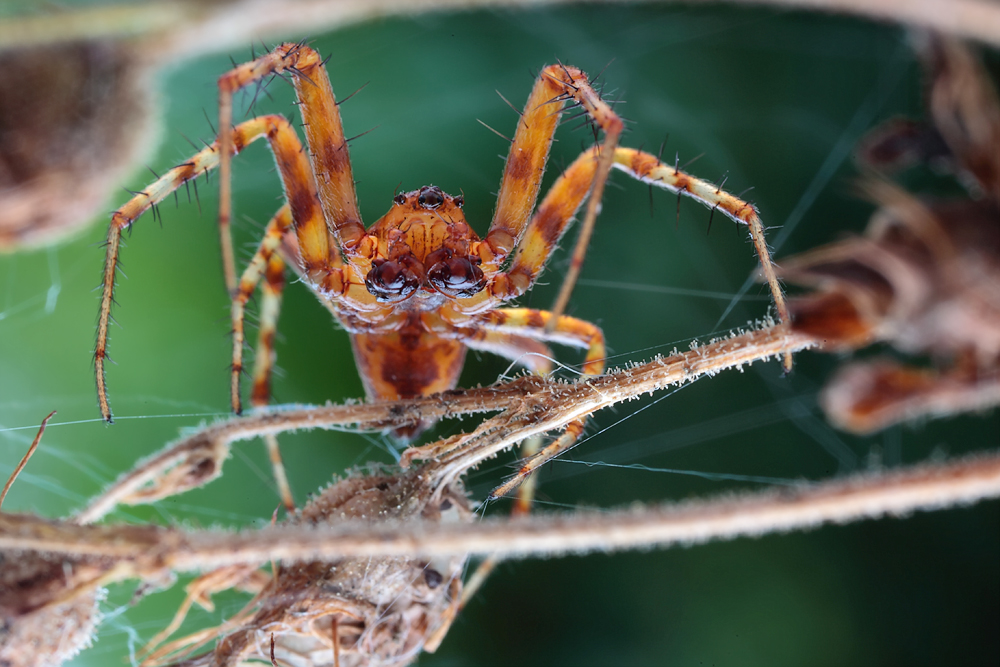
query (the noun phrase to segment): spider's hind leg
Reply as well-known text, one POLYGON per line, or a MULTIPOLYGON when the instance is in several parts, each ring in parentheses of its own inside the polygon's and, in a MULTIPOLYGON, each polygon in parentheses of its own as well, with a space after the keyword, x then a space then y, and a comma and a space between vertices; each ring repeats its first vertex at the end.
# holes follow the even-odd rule
MULTIPOLYGON (((465 343, 469 348, 494 353, 528 369, 540 375, 546 375, 553 370, 553 355, 550 348, 543 342, 528 337, 484 329, 476 329, 465 343)), ((502 559, 495 555, 491 555, 480 562, 476 569, 468 578, 463 586, 460 601, 460 608, 464 608, 486 581, 502 559)), ((518 488, 517 498, 511 510, 511 517, 520 517, 530 514, 536 493, 537 476, 533 474, 528 476, 518 488)), ((539 434, 528 438, 521 443, 520 454, 521 459, 531 459, 542 449, 543 439, 539 434)))
MULTIPOLYGON (((259 331, 251 397, 253 407, 263 407, 269 403, 271 391, 270 381, 275 359, 274 342, 284 283, 285 264, 278 252, 284 236, 292 227, 290 206, 285 204, 268 224, 261 244, 242 275, 232 302, 233 353, 231 383, 231 399, 233 410, 238 413, 241 409, 240 386, 239 381, 243 368, 245 305, 263 278, 259 331)), ((295 505, 278 447, 277 437, 272 434, 263 435, 267 448, 279 494, 287 511, 295 511, 295 505)))
MULTIPOLYGON (((604 371, 606 351, 603 333, 597 325, 575 318, 527 308, 504 308, 491 311, 483 316, 483 326, 493 331, 513 334, 538 341, 551 342, 588 349, 581 371, 581 377, 600 375, 604 371)), ((504 496, 527 480, 534 470, 571 447, 582 433, 587 419, 580 419, 570 423, 560 437, 525 461, 515 476, 490 493, 490 498, 496 498, 504 496)))
MULTIPOLYGON (((251 400, 253 407, 266 407, 270 401, 271 395, 271 377, 276 356, 274 345, 277 328, 277 323, 284 284, 284 261, 276 254, 270 257, 265 272, 265 280, 262 290, 260 325, 255 363, 251 400)), ((289 513, 295 512, 296 507, 280 452, 277 436, 271 433, 263 434, 276 484, 283 504, 289 513)))

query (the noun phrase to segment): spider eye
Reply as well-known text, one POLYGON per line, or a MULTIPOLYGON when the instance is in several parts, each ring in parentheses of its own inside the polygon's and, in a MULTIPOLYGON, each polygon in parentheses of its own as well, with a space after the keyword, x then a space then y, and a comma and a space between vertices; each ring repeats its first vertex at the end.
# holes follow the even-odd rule
POLYGON ((367 289, 381 302, 395 302, 403 300, 410 296, 420 285, 420 280, 415 273, 398 261, 375 260, 365 279, 367 289))
POLYGON ((422 207, 428 209, 436 209, 444 203, 444 195, 440 188, 433 186, 427 186, 422 188, 418 197, 418 204, 422 207))
POLYGON ((396 205, 403 205, 406 200, 406 196, 401 193, 396 195, 395 195, 393 200, 396 205))
POLYGON ((464 196, 460 195, 453 198, 454 204, 459 208, 463 207, 464 203, 464 196))
POLYGON ((438 262, 432 265, 427 274, 429 282, 438 291, 447 296, 454 297, 471 297, 484 289, 486 282, 483 272, 466 257, 452 257, 438 262))

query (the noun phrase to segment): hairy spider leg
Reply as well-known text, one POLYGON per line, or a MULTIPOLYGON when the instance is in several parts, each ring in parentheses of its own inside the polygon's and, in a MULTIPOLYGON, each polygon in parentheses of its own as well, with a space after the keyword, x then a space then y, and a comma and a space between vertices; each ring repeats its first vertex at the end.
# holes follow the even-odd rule
MULTIPOLYGON (((232 151, 238 153, 255 140, 266 137, 281 173, 290 207, 302 262, 311 278, 333 289, 342 289, 344 281, 336 248, 329 245, 324 216, 321 210, 309 166, 302 153, 302 145, 286 118, 278 115, 268 115, 249 120, 237 126, 232 133, 232 151)), ((105 370, 111 306, 114 302, 113 293, 119 258, 121 233, 141 215, 185 183, 219 165, 219 146, 217 141, 182 164, 172 169, 113 213, 109 228, 103 277, 103 289, 94 357, 100 409, 105 420, 110 424, 113 420, 107 394, 105 370)))
MULTIPOLYGON (((241 276, 231 307, 233 346, 231 386, 231 399, 234 411, 240 410, 240 392, 239 381, 243 366, 245 305, 263 278, 260 323, 254 369, 251 402, 254 407, 265 407, 270 401, 270 379, 276 356, 274 346, 281 299, 285 281, 284 276, 285 263, 278 252, 284 235, 292 231, 291 207, 286 203, 270 221, 258 249, 241 276)), ((264 439, 282 502, 289 512, 294 511, 295 506, 275 434, 265 434, 264 439)))
MULTIPOLYGON (((229 145, 232 121, 232 100, 235 92, 255 83, 261 84, 266 77, 289 72, 295 89, 310 151, 309 155, 328 227, 322 231, 330 237, 328 245, 351 256, 366 235, 357 204, 351 165, 341 119, 334 94, 322 60, 315 50, 301 43, 284 43, 260 58, 232 69, 219 78, 219 142, 224 149, 229 145)), ((229 223, 232 215, 231 198, 231 167, 229 151, 224 150, 220 168, 220 203, 219 218, 220 232, 223 236, 223 257, 227 286, 231 293, 235 290, 235 272, 229 223)), ((315 253, 303 254, 307 271, 315 253)), ((322 247, 316 238, 316 251, 322 247)))
MULTIPOLYGON (((534 373, 540 375, 547 375, 553 370, 554 358, 548 345, 538 340, 529 337, 491 329, 481 328, 469 332, 469 336, 465 343, 471 349, 490 352, 524 366, 534 373)), ((518 497, 512 509, 512 515, 517 516, 529 514, 533 502, 535 486, 533 476, 527 479, 518 489, 518 497)), ((532 436, 524 441, 521 446, 521 458, 530 458, 541 449, 542 436, 532 436)), ((480 571, 487 565, 485 560, 480 566, 480 571)), ((478 570, 473 578, 480 574, 478 570)))
MULTIPOLYGON (((593 177, 587 209, 580 227, 571 260, 556 300, 551 310, 553 317, 549 322, 556 323, 564 312, 580 272, 590 241, 599 211, 604 189, 611 169, 614 150, 617 146, 624 127, 621 119, 591 86, 586 76, 582 72, 584 83, 575 79, 573 83, 579 86, 577 94, 573 96, 605 133, 605 139, 598 149, 596 171, 593 177)), ((569 76, 568 68, 560 66, 560 70, 569 76)))
MULTIPOLYGON (((593 197, 590 185, 599 175, 604 146, 594 146, 580 155, 555 182, 536 212, 521 239, 507 274, 513 280, 505 281, 497 280, 493 296, 507 300, 521 294, 521 285, 531 286, 537 279, 549 257, 588 193, 593 197)), ((612 154, 612 166, 643 182, 695 199, 711 209, 717 209, 738 223, 747 225, 764 277, 768 283, 780 322, 788 321, 787 305, 771 259, 761 220, 754 206, 726 192, 716 185, 661 162, 653 155, 631 148, 617 147, 612 154)), ((785 370, 791 369, 791 356, 784 355, 785 370)))
MULTIPOLYGON (((251 398, 252 405, 257 408, 267 406, 270 401, 271 392, 270 381, 276 356, 274 345, 282 293, 285 284, 284 275, 285 264, 281 257, 275 254, 270 257, 265 273, 265 281, 263 287, 260 314, 260 325, 253 377, 253 388, 251 398)), ((293 513, 296 508, 275 434, 265 434, 264 438, 278 491, 287 512, 293 513)))
POLYGON ((525 367, 534 373, 544 375, 550 372, 553 366, 553 355, 550 348, 542 342, 534 339, 509 333, 485 329, 476 329, 468 332, 468 338, 464 340, 467 347, 474 350, 487 352, 507 359, 517 364, 525 367))
MULTIPOLYGON (((583 377, 600 375, 604 371, 606 352, 603 333, 596 325, 568 316, 558 316, 546 311, 524 308, 505 308, 492 311, 485 316, 485 326, 495 331, 510 332, 548 342, 554 342, 588 349, 581 371, 583 377)), ((526 460, 514 477, 495 489, 490 494, 491 499, 504 496, 525 481, 534 470, 571 447, 583 431, 587 419, 580 419, 569 424, 564 432, 553 442, 526 460)))
MULTIPOLYGON (((472 332, 466 343, 470 349, 490 352, 524 366, 534 373, 541 375, 545 375, 551 372, 554 364, 552 352, 546 344, 534 339, 494 330, 478 329, 472 332)), ((501 559, 492 554, 480 562, 473 573, 465 581, 461 593, 459 609, 464 608, 468 601, 473 598, 491 574, 501 559)), ((530 514, 536 490, 536 475, 530 474, 517 489, 517 497, 511 509, 511 517, 518 517, 530 514)), ((521 444, 520 459, 529 459, 541 450, 543 439, 541 435, 526 438, 521 444)))
MULTIPOLYGON (((559 64, 546 67, 538 76, 520 119, 509 152, 498 196, 497 205, 490 228, 479 248, 485 271, 493 276, 486 294, 480 295, 479 300, 491 299, 494 305, 518 296, 530 289, 534 277, 514 267, 505 272, 499 271, 508 255, 521 245, 536 203, 542 177, 553 139, 565 103, 572 100, 573 106, 581 106, 604 130, 615 145, 623 127, 619 117, 603 102, 591 85, 586 74, 577 68, 559 64)), ((604 183, 591 175, 577 205, 593 185, 597 201, 592 212, 595 217, 604 183)), ((547 252, 554 250, 557 238, 552 240, 547 252)))
POLYGON ((542 272, 552 252, 590 191, 592 182, 599 167, 597 158, 598 148, 594 147, 583 153, 557 178, 532 218, 511 263, 508 273, 523 277, 532 285, 542 272))
MULTIPOLYGON (((613 158, 614 167, 641 181, 699 201, 713 210, 718 210, 734 221, 747 226, 757 254, 763 276, 770 289, 779 320, 784 323, 789 321, 788 308, 772 262, 762 223, 757 210, 753 205, 723 191, 721 187, 685 173, 674 166, 668 166, 654 156, 635 149, 619 147, 615 150, 613 158)), ((787 373, 791 370, 792 358, 790 353, 786 353, 782 362, 787 373)))
MULTIPOLYGON (((243 370, 243 350, 245 342, 244 324, 246 304, 263 278, 269 283, 273 280, 279 281, 279 287, 271 290, 276 298, 280 298, 282 275, 273 275, 271 263, 273 259, 278 261, 282 270, 284 265, 277 253, 285 233, 292 225, 290 208, 286 203, 268 223, 258 249, 244 270, 232 299, 231 308, 232 339, 231 386, 231 408, 237 414, 241 412, 240 377, 243 370)), ((270 307, 274 310, 272 321, 265 323, 265 317, 269 311, 262 302, 261 315, 262 320, 258 343, 261 348, 257 355, 253 378, 252 404, 256 406, 259 392, 263 392, 265 405, 269 389, 269 372, 273 363, 273 325, 277 318, 277 303, 270 307), (265 332, 265 324, 271 324, 265 332)))
POLYGON ((508 333, 544 342, 553 342, 588 350, 581 370, 583 376, 600 375, 603 371, 606 352, 603 333, 600 328, 593 324, 570 316, 557 316, 549 312, 528 308, 501 308, 486 313, 481 320, 482 325, 491 330, 503 333, 508 333))

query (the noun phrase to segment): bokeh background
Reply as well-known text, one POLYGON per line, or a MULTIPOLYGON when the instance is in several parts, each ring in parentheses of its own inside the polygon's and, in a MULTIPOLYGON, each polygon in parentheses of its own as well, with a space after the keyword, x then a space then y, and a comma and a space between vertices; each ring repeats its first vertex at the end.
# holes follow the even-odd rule
MULTIPOLYGON (((630 124, 623 143, 656 151, 669 133, 664 154, 684 162, 704 153, 689 171, 747 194, 758 206, 782 257, 863 229, 872 208, 857 196, 850 148, 868 127, 895 114, 922 115, 920 74, 902 29, 845 18, 722 7, 592 6, 534 10, 499 10, 386 19, 310 38, 325 56, 339 98, 369 84, 341 108, 349 136, 375 128, 350 147, 362 211, 369 225, 387 210, 394 190, 432 183, 465 196, 467 218, 482 235, 490 218, 507 144, 475 120, 510 134, 518 117, 494 92, 522 106, 538 68, 557 59, 603 75, 630 124)), ((419 665, 566 664, 998 664, 1000 656, 1000 505, 996 501, 965 509, 685 549, 504 563, 458 620, 437 654, 421 656, 419 665)), ((46 250, 0 257, 0 475, 7 476, 48 411, 60 411, 3 509, 65 517, 145 455, 228 410, 228 306, 220 271, 214 181, 199 183, 200 202, 163 205, 161 227, 149 215, 136 225, 124 254, 109 380, 117 423, 109 428, 98 421, 91 363, 105 218, 77 240, 46 250)), ((596 415, 587 441, 541 473, 540 511, 693 498, 799 480, 818 480, 878 466, 889 468, 998 446, 998 415, 971 415, 895 428, 868 439, 844 435, 824 424, 815 394, 842 359, 804 352, 791 377, 783 378, 777 363, 761 364, 596 415)), ((570 312, 603 326, 616 365, 644 359, 762 317, 770 300, 757 284, 728 308, 757 263, 744 232, 719 214, 708 228, 708 210, 684 200, 676 220, 674 198, 647 188, 616 174, 570 312)), ((362 396, 347 337, 301 284, 287 288, 280 325, 276 403, 320 403, 362 396)), ((259 442, 238 444, 221 481, 152 507, 121 510, 112 519, 201 527, 262 525, 278 503, 259 442)), ((186 138, 212 140, 217 76, 231 65, 223 53, 161 73, 162 144, 149 166, 159 174, 192 153, 186 138)), ((291 482, 299 502, 347 469, 371 461, 393 461, 392 445, 380 434, 317 432, 281 437, 291 482)), ((184 595, 180 585, 130 606, 131 584, 110 591, 100 637, 73 665, 117 665, 167 623, 184 595)), ((237 243, 245 260, 279 201, 281 189, 266 147, 260 143, 238 159, 235 168, 237 243)), ((543 189, 592 137, 568 125, 560 130, 543 189)), ((506 361, 470 353, 461 384, 491 383, 508 370, 506 361)), ((245 595, 218 595, 216 612, 192 611, 184 631, 215 624, 242 607, 245 595)), ((561 252, 523 304, 548 308, 566 265, 561 252)), ((509 457, 472 472, 467 485, 479 499, 511 469, 509 457)), ((288 85, 275 80, 257 110, 296 114, 288 85)), ((123 186, 139 190, 152 176, 141 169, 123 186)), ((561 362, 578 364, 578 350, 558 349, 561 362)), ((462 424, 445 422, 435 433, 454 433, 462 424)), ((934 185, 934 178, 917 173, 911 182, 934 185)), ((233 59, 250 59, 250 42, 233 59)))

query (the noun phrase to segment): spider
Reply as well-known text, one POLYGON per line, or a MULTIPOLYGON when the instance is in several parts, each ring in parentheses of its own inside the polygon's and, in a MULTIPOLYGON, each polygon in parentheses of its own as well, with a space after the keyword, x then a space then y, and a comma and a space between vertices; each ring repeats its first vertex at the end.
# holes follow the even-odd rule
MULTIPOLYGON (((369 399, 392 400, 431 395, 455 387, 468 348, 496 353, 543 373, 551 369, 549 342, 586 349, 582 376, 596 376, 604 370, 605 341, 598 326, 561 313, 580 267, 610 168, 615 167, 638 179, 696 199, 748 226, 781 316, 785 318, 784 303, 770 264, 759 218, 753 206, 642 151, 617 145, 625 125, 582 70, 561 63, 543 68, 535 81, 511 144, 490 229, 481 240, 465 220, 462 196, 453 196, 432 185, 396 195, 389 211, 370 228, 364 227, 358 208, 349 153, 336 100, 321 55, 303 43, 284 43, 262 57, 234 68, 220 77, 220 133, 217 141, 164 175, 113 214, 108 236, 95 360, 100 409, 105 420, 112 421, 105 380, 109 320, 122 230, 177 188, 219 166, 221 187, 219 220, 226 280, 232 299, 231 409, 241 413, 240 376, 243 369, 244 307, 262 282, 261 325, 251 398, 254 407, 268 404, 274 339, 286 265, 298 275, 350 335, 356 362, 369 399), (230 235, 230 159, 253 141, 267 139, 281 175, 287 200, 268 224, 257 251, 237 282, 230 235), (308 153, 287 119, 279 115, 260 116, 232 126, 232 94, 273 75, 290 75, 305 125, 308 153), (535 206, 554 133, 566 106, 579 107, 604 133, 603 141, 586 150, 561 174, 539 206, 535 206), (563 290, 553 311, 503 306, 531 289, 575 214, 589 196, 589 203, 563 290)), ((570 423, 560 437, 524 462, 514 478, 494 493, 507 493, 535 469, 572 445, 584 429, 585 417, 570 423)), ((411 437, 428 425, 420 422, 395 430, 398 436, 411 437)), ((276 443, 269 443, 277 467, 276 443)))

